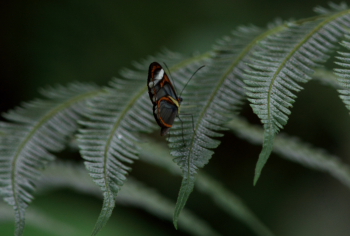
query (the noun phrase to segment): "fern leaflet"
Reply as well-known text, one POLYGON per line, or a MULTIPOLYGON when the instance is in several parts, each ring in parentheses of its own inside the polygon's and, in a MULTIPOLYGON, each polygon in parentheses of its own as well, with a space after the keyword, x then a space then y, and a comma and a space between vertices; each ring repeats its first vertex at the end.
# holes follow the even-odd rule
POLYGON ((296 97, 295 93, 303 89, 298 83, 305 83, 311 79, 311 75, 316 67, 327 60, 328 56, 333 50, 335 45, 350 25, 350 18, 349 11, 343 6, 332 5, 333 9, 330 12, 322 8, 318 8, 318 12, 324 13, 321 16, 305 20, 293 22, 286 24, 287 29, 278 34, 273 35, 261 42, 260 50, 253 55, 254 63, 250 65, 251 70, 247 70, 247 79, 245 80, 248 99, 251 103, 253 110, 259 117, 264 125, 264 138, 263 147, 255 171, 254 184, 256 183, 267 160, 272 150, 275 135, 287 122, 291 107, 294 102, 296 97))
MULTIPOLYGON (((138 151, 135 144, 139 140, 136 136, 136 132, 150 132, 156 128, 156 123, 152 114, 152 110, 147 91, 147 73, 148 65, 156 58, 150 57, 143 63, 136 64, 138 72, 128 70, 123 73, 123 78, 113 80, 109 87, 105 88, 105 93, 93 99, 89 105, 90 109, 86 116, 88 120, 81 123, 85 127, 80 130, 80 134, 78 140, 82 155, 85 160, 85 165, 94 181, 101 189, 103 193, 104 200, 101 212, 93 231, 92 235, 96 235, 99 231, 107 222, 111 214, 115 204, 115 199, 121 187, 126 180, 126 176, 131 169, 129 166, 134 160, 138 158, 138 151)), ((177 54, 168 52, 164 55, 159 55, 156 57, 158 61, 165 61, 171 66, 183 59, 177 54)), ((178 65, 178 69, 184 67, 178 65)), ((178 74, 175 70, 173 75, 178 74)))
POLYGON ((26 103, 4 115, 5 118, 11 122, 0 122, 0 128, 6 135, 0 137, 0 178, 1 188, 0 192, 6 202, 13 207, 15 211, 16 229, 15 235, 23 235, 25 220, 25 210, 33 197, 35 182, 40 176, 41 172, 45 167, 47 163, 53 161, 54 155, 50 152, 57 152, 62 150, 66 144, 67 140, 77 129, 77 121, 86 110, 85 105, 86 100, 96 95, 99 91, 96 86, 76 83, 66 87, 57 87, 41 91, 49 100, 35 100, 29 103, 26 103))
MULTIPOLYGON (((218 131, 226 130, 223 126, 230 118, 233 112, 237 111, 245 97, 243 89, 243 71, 247 68, 246 64, 249 60, 250 54, 254 52, 257 44, 260 40, 268 35, 272 31, 268 31, 262 34, 265 30, 253 26, 249 27, 242 27, 233 33, 233 38, 228 37, 221 41, 214 49, 214 54, 204 69, 193 80, 188 86, 183 96, 184 100, 192 102, 189 107, 184 106, 183 111, 189 114, 193 114, 194 124, 192 124, 192 119, 188 117, 181 118, 183 123, 175 125, 171 132, 170 146, 173 150, 172 155, 176 157, 174 160, 181 168, 183 172, 183 178, 174 214, 174 224, 176 228, 179 215, 193 189, 197 170, 207 164, 213 153, 210 149, 214 149, 219 145, 219 141, 212 138, 223 136, 218 131)), ((274 28, 274 32, 280 30, 274 28)))

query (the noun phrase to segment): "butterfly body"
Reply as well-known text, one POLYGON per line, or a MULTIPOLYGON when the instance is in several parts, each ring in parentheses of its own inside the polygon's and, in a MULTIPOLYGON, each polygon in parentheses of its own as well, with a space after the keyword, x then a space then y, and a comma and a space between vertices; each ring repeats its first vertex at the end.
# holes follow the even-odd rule
POLYGON ((153 114, 157 123, 161 128, 161 136, 166 135, 173 124, 175 119, 180 112, 180 106, 182 101, 182 97, 178 97, 175 89, 172 83, 162 67, 159 63, 155 62, 150 64, 148 78, 147 82, 149 97, 152 102, 153 106, 153 114))

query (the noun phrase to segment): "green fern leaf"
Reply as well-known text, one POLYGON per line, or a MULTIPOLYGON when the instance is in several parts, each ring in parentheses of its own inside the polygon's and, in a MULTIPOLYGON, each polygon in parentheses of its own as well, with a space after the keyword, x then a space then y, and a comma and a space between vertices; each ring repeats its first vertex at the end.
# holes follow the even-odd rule
MULTIPOLYGON (((220 142, 212 138, 223 136, 218 132, 226 129, 222 127, 230 118, 233 112, 237 111, 245 98, 243 87, 243 72, 247 67, 246 63, 249 62, 250 54, 254 52, 257 45, 268 33, 262 34, 265 30, 253 26, 249 27, 242 27, 235 31, 232 38, 228 37, 224 38, 214 49, 214 54, 206 66, 186 89, 183 96, 184 101, 189 101, 190 106, 183 105, 182 111, 188 114, 192 114, 194 118, 187 116, 181 116, 182 123, 177 123, 171 131, 170 146, 173 150, 171 155, 175 156, 174 161, 181 167, 183 174, 183 178, 174 214, 174 224, 176 228, 178 218, 189 196, 193 189, 197 170, 207 164, 213 153, 212 149, 216 148, 220 142)), ((189 78, 191 71, 181 77, 189 78)), ((192 67, 192 72, 196 69, 192 67)))
POLYGON ((288 23, 284 31, 278 34, 273 35, 262 41, 260 46, 260 50, 253 55, 254 64, 250 64, 250 70, 247 70, 247 79, 245 80, 248 99, 251 103, 253 110, 259 117, 264 125, 264 139, 262 152, 260 153, 258 162, 255 171, 254 183, 255 185, 266 162, 272 151, 274 138, 276 134, 287 123, 288 117, 291 113, 290 109, 296 98, 295 93, 303 89, 298 83, 305 83, 310 80, 315 68, 327 60, 328 56, 334 49, 335 45, 343 35, 350 23, 350 19, 349 10, 342 6, 332 5, 333 9, 331 11, 321 8, 317 8, 317 11, 323 13, 324 15, 300 21, 288 23))
MULTIPOLYGON (((172 66, 183 59, 180 55, 168 52, 166 54, 155 57, 149 58, 142 63, 136 65, 140 71, 136 72, 129 70, 123 72, 124 78, 118 79, 114 79, 108 88, 105 88, 105 93, 93 99, 89 104, 90 110, 87 114, 87 121, 82 122, 83 128, 80 132, 78 140, 82 155, 85 160, 85 164, 90 174, 94 181, 101 189, 104 196, 104 200, 101 212, 93 231, 92 235, 96 235, 107 222, 113 210, 115 199, 121 187, 126 180, 126 176, 131 169, 129 166, 134 160, 138 158, 138 151, 135 144, 139 139, 135 136, 139 132, 149 132, 157 128, 156 123, 152 114, 152 110, 151 103, 148 96, 146 83, 147 79, 147 71, 149 64, 155 60, 167 62, 168 65, 172 66)), ((189 61, 183 63, 173 67, 171 75, 177 77, 187 63, 192 63, 189 61)))
POLYGON ((15 235, 22 235, 25 223, 25 210, 33 198, 32 194, 34 191, 35 182, 39 177, 46 164, 54 159, 54 155, 50 152, 57 152, 63 149, 66 144, 67 140, 77 129, 77 121, 85 111, 85 105, 86 99, 96 95, 99 91, 96 86, 78 83, 74 83, 67 87, 57 87, 41 91, 49 100, 36 100, 25 104, 3 115, 9 122, 0 122, 0 129, 5 135, 0 137, 0 181, 1 187, 0 192, 6 202, 13 207, 15 211, 16 229, 15 235))
POLYGON ((102 190, 104 199, 102 209, 93 231, 92 235, 96 235, 99 231, 107 222, 115 205, 115 199, 118 192, 123 184, 130 169, 129 165, 136 159, 138 153, 134 144, 137 140, 134 132, 138 129, 146 131, 152 126, 151 120, 152 116, 147 115, 147 111, 145 111, 146 103, 144 76, 138 75, 131 80, 119 79, 114 79, 111 84, 111 88, 106 88, 105 93, 93 99, 89 105, 90 111, 86 115, 89 120, 80 123, 86 128, 80 130, 80 134, 78 140, 81 154, 85 160, 86 167, 94 181, 102 190), (137 112, 141 112, 141 116, 138 116, 137 112))

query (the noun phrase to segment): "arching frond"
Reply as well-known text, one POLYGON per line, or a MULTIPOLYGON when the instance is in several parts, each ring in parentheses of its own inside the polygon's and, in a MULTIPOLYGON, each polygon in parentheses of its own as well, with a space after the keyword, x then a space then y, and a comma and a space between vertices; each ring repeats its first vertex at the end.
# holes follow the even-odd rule
POLYGON ((253 62, 247 72, 247 79, 245 80, 248 98, 254 111, 259 117, 264 125, 265 130, 263 148, 260 154, 255 173, 254 183, 256 183, 261 173, 263 167, 272 151, 275 134, 279 132, 287 122, 290 113, 290 109, 296 98, 295 93, 303 89, 299 84, 304 83, 310 80, 315 68, 326 61, 328 55, 333 51, 336 44, 350 25, 350 12, 345 5, 340 6, 332 5, 332 10, 326 10, 322 8, 317 8, 318 12, 322 12, 323 15, 309 19, 293 22, 286 24, 286 28, 283 32, 272 35, 261 42, 260 50, 253 55, 253 62))
MULTIPOLYGON (((187 88, 183 95, 184 101, 189 101, 191 107, 182 109, 184 113, 192 114, 194 123, 192 123, 192 117, 180 115, 182 122, 175 125, 171 132, 170 145, 173 148, 172 155, 176 157, 174 160, 181 168, 183 172, 183 178, 174 214, 174 224, 175 226, 180 213, 193 189, 197 170, 207 164, 213 153, 211 149, 215 148, 219 145, 219 141, 214 139, 221 136, 220 131, 224 130, 223 126, 229 119, 233 112, 237 111, 245 98, 243 88, 243 72, 247 67, 246 63, 250 62, 250 55, 255 52, 258 43, 265 37, 270 34, 279 30, 279 27, 264 32, 264 30, 253 26, 248 27, 241 27, 236 31, 234 31, 232 37, 228 37, 221 41, 214 49, 214 53, 211 60, 202 71, 187 88)), ((181 76, 189 78, 189 74, 181 76)))
POLYGON ((35 100, 25 104, 3 115, 10 122, 0 122, 0 130, 6 134, 0 137, 0 179, 1 187, 0 192, 6 202, 12 206, 15 210, 16 230, 16 235, 23 235, 25 220, 25 210, 33 198, 32 194, 34 190, 35 182, 38 178, 48 162, 53 161, 54 155, 50 152, 57 152, 63 149, 66 144, 67 140, 77 129, 77 121, 86 110, 85 101, 100 92, 96 86, 87 84, 75 83, 65 87, 56 87, 49 89, 42 90, 42 93, 49 99, 45 100, 35 100))
MULTIPOLYGON (((106 223, 110 216, 114 207, 115 199, 130 170, 130 166, 138 155, 138 151, 135 145, 137 141, 136 132, 149 132, 153 130, 157 127, 152 112, 151 102, 149 99, 147 91, 147 72, 149 64, 155 60, 155 58, 149 58, 143 63, 138 63, 134 65, 140 70, 136 72, 130 70, 124 71, 123 78, 115 79, 110 83, 110 87, 105 88, 105 92, 91 101, 89 105, 90 109, 86 116, 88 121, 82 122, 83 128, 80 132, 78 140, 82 155, 85 160, 85 164, 90 174, 94 181, 101 189, 104 196, 104 200, 101 212, 93 231, 92 235, 96 235, 99 231, 106 223)), ((177 54, 168 52, 164 55, 157 55, 156 60, 161 62, 165 62, 171 67, 176 63, 184 59, 177 54)), ((177 65, 177 69, 181 71, 185 67, 186 63, 182 65, 177 65)), ((173 70, 171 75, 176 76, 178 72, 173 70)))

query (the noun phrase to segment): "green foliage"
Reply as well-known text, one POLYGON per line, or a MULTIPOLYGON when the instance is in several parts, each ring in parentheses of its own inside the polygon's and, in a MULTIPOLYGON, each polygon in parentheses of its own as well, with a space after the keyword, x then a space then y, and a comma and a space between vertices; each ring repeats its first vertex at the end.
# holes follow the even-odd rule
MULTIPOLYGON (((315 69, 324 64, 347 32, 350 25, 350 11, 345 4, 339 5, 330 4, 331 9, 316 8, 318 16, 302 20, 283 22, 277 21, 265 29, 252 26, 239 28, 219 42, 207 53, 187 58, 168 51, 135 64, 135 70, 124 70, 120 78, 113 79, 108 86, 102 88, 92 85, 75 83, 65 87, 58 87, 42 90, 46 100, 35 100, 3 115, 7 122, 0 122, 0 193, 5 201, 15 210, 16 235, 23 235, 26 209, 32 200, 36 184, 47 164, 55 159, 54 153, 62 151, 69 143, 73 135, 77 133, 78 149, 85 162, 85 167, 93 181, 102 190, 103 206, 92 233, 96 235, 106 224, 119 198, 123 199, 123 189, 127 192, 125 199, 140 207, 148 210, 153 214, 168 218, 171 203, 163 196, 156 194, 144 185, 129 178, 130 185, 123 186, 134 162, 141 156, 141 160, 157 165, 176 174, 181 172, 168 162, 165 152, 150 136, 146 136, 148 144, 142 147, 139 135, 150 133, 158 128, 152 116, 151 103, 148 98, 146 82, 148 65, 153 61, 166 62, 172 79, 179 93, 196 69, 205 65, 193 78, 181 95, 184 101, 181 108, 180 118, 171 129, 168 140, 173 160, 181 170, 182 181, 172 220, 177 229, 178 222, 192 235, 219 235, 199 219, 184 209, 187 201, 197 182, 199 190, 207 194, 232 217, 240 220, 258 235, 273 235, 269 229, 254 216, 241 200, 207 175, 198 173, 209 161, 220 142, 218 138, 223 136, 223 131, 231 131, 253 143, 262 143, 263 148, 256 166, 254 182, 255 185, 272 151, 310 168, 328 172, 349 186, 350 181, 349 167, 327 154, 293 139, 275 136, 286 125, 298 92, 303 89, 302 84, 311 80, 315 69), (259 117, 264 127, 262 131, 237 118, 237 113, 241 110, 245 100, 249 101, 254 113, 259 117)), ((329 78, 328 83, 339 90, 340 95, 349 110, 350 53, 341 53, 337 63, 346 69, 336 69, 339 84, 329 78)), ((96 194, 97 190, 73 175, 68 180, 63 173, 57 178, 76 189, 80 189, 80 182, 96 194)), ((316 75, 320 78, 328 78, 329 71, 316 75)), ((350 42, 344 41, 341 45, 350 50, 350 42)), ((51 180, 45 179, 49 183, 39 185, 47 188, 51 180)))
POLYGON ((259 117, 264 125, 265 132, 264 137, 263 149, 259 157, 255 173, 254 184, 256 183, 267 160, 273 148, 274 135, 287 123, 288 117, 291 113, 290 109, 295 101, 296 95, 302 88, 298 83, 305 83, 310 80, 315 68, 326 62, 328 55, 332 53, 336 44, 341 40, 350 23, 350 19, 345 5, 331 10, 327 10, 322 8, 316 8, 321 15, 310 20, 304 20, 287 23, 283 29, 277 34, 270 35, 261 41, 259 50, 251 57, 255 64, 250 65, 251 69, 247 71, 248 80, 245 80, 248 99, 251 103, 253 110, 259 117))
POLYGON ((97 95, 99 92, 95 86, 75 83, 66 88, 62 87, 48 88, 43 90, 43 94, 50 100, 35 100, 5 114, 4 117, 11 122, 1 122, 1 128, 5 135, 1 136, 0 148, 1 180, 0 178, 2 188, 0 192, 6 202, 13 207, 15 211, 16 227, 16 235, 22 235, 24 230, 25 210, 33 197, 35 182, 40 176, 41 171, 45 168, 46 164, 54 160, 54 156, 49 152, 57 152, 63 149, 68 140, 77 129, 77 120, 81 118, 82 114, 86 112, 85 103, 87 99, 97 95))

